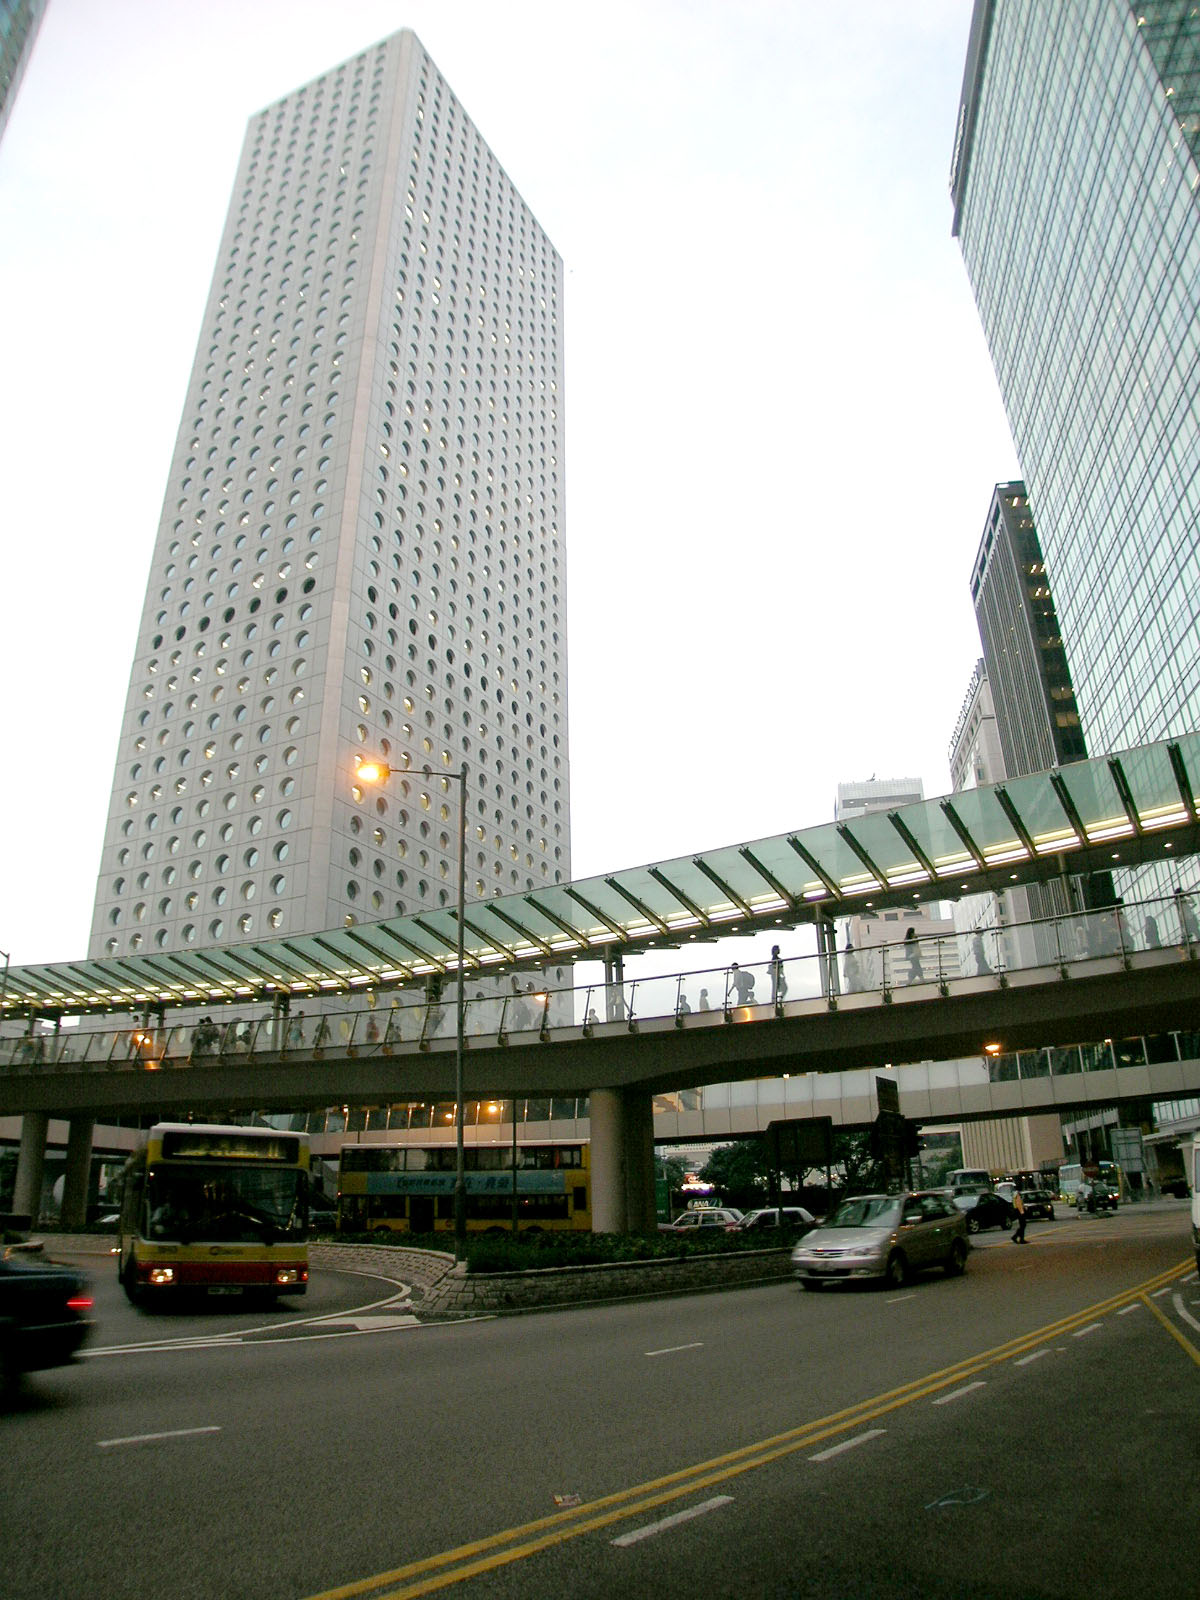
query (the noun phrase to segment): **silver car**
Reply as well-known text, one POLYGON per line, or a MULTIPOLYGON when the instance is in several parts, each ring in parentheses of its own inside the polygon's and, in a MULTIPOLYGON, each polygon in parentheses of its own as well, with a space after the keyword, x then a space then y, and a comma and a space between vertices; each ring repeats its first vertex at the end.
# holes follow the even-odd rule
POLYGON ((792 1252, 792 1267, 803 1288, 810 1291, 832 1282, 854 1279, 882 1279, 893 1287, 901 1287, 917 1271, 940 1265, 949 1277, 963 1273, 969 1249, 966 1218, 945 1196, 930 1191, 894 1195, 874 1194, 845 1199, 831 1220, 804 1237, 792 1252))

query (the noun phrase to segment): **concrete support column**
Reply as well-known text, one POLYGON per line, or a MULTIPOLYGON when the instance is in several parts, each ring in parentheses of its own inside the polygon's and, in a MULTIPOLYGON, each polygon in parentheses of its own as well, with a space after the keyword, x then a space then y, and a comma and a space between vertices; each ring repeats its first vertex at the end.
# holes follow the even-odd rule
POLYGON ((621 1233, 626 1231, 627 1206, 624 1173, 623 1109, 621 1091, 613 1089, 592 1089, 589 1099, 590 1133, 590 1157, 593 1231, 600 1233, 621 1233))
POLYGON ((626 1200, 626 1226, 629 1233, 655 1232, 657 1225, 654 1174, 653 1110, 652 1095, 643 1091, 626 1089, 622 1096, 624 1107, 624 1165, 626 1200))
POLYGON ((69 1229, 81 1228, 86 1223, 94 1121, 91 1117, 77 1116, 70 1119, 61 1214, 62 1227, 69 1229))
POLYGON ((32 1226, 36 1226, 40 1210, 43 1179, 45 1149, 48 1130, 48 1116, 44 1113, 27 1113, 23 1116, 13 1201, 13 1214, 30 1216, 32 1226))
POLYGON ((593 1089, 590 1094, 590 1149, 593 1231, 619 1233, 651 1230, 656 1225, 654 1195, 652 1099, 646 1092, 628 1089, 593 1089))

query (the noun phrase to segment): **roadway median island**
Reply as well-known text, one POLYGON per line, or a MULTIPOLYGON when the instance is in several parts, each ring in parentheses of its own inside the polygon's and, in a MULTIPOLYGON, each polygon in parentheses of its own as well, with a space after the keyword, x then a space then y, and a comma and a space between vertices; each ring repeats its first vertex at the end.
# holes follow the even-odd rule
POLYGON ((412 1286, 412 1310, 422 1320, 437 1321, 460 1317, 504 1314, 737 1287, 786 1279, 791 1275, 791 1246, 746 1250, 676 1250, 666 1255, 564 1266, 472 1271, 469 1261, 455 1265, 452 1254, 409 1247, 340 1242, 312 1246, 312 1264, 332 1268, 342 1265, 400 1278, 412 1286))

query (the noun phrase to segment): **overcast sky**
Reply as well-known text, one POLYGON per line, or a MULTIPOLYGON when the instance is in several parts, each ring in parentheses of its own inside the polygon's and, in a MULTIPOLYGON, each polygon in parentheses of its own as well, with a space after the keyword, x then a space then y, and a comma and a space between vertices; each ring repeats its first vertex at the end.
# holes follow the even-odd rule
POLYGON ((828 821, 839 780, 916 775, 931 795, 948 790, 947 748, 980 647, 967 584, 993 485, 1020 474, 951 223, 947 180, 971 0, 618 0, 605 6, 429 0, 52 0, 0 149, 0 531, 0 662, 5 775, 0 796, 0 946, 19 964, 84 954, 128 673, 170 456, 246 123, 253 113, 401 26, 413 27, 565 259, 568 607, 574 876, 630 866, 828 821))

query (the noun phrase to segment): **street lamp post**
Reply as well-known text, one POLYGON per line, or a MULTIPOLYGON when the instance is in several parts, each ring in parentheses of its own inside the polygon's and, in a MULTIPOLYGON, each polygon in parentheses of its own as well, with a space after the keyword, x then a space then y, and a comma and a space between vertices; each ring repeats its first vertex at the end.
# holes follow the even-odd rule
MULTIPOLYGON (((455 1121, 456 1155, 453 1203, 455 1254, 456 1260, 464 1260, 466 1243, 466 1203, 464 1122, 465 962, 465 867, 466 845, 467 765, 464 761, 454 776, 460 787, 457 871, 457 981, 455 1068, 455 1121)), ((363 782, 370 784, 386 782, 394 769, 380 761, 361 759, 358 764, 356 776, 363 782)))

